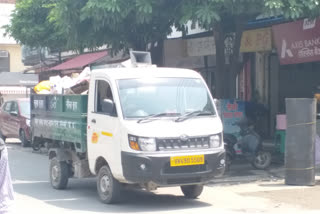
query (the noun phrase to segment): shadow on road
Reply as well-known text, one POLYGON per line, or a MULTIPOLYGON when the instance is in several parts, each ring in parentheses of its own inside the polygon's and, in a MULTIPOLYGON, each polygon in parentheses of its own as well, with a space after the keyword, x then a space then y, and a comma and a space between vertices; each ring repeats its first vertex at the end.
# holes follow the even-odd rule
POLYGON ((169 188, 161 189, 155 193, 140 191, 125 191, 123 203, 115 205, 110 205, 102 204, 99 200, 96 189, 96 181, 94 178, 86 179, 70 179, 67 190, 54 190, 49 182, 49 175, 48 169, 49 165, 48 156, 36 153, 32 153, 32 148, 23 148, 18 145, 8 144, 9 152, 9 161, 13 179, 15 192, 22 196, 34 201, 35 205, 42 202, 55 207, 72 210, 100 212, 108 213, 111 212, 121 213, 142 212, 165 211, 169 211, 212 206, 211 204, 205 203, 198 200, 188 200, 182 196, 179 189, 175 188, 169 188), (175 195, 171 193, 176 193, 181 195, 175 195))
MULTIPOLYGON (((14 184, 14 188, 17 193, 36 199, 53 206, 66 209, 84 211, 102 212, 106 213, 113 212, 121 213, 142 212, 171 211, 183 209, 206 207, 213 205, 196 200, 187 199, 182 196, 166 194, 159 194, 136 190, 124 191, 124 199, 121 204, 110 205, 102 204, 99 200, 96 191, 96 184, 94 179, 84 179, 80 180, 70 180, 69 188, 65 190, 53 190, 48 182, 38 182, 18 183, 14 184)), ((168 193, 170 193, 170 189, 166 189, 168 193)))
MULTIPOLYGON (((286 186, 285 181, 282 183, 265 183, 259 184, 259 186, 264 187, 313 187, 312 185, 287 185, 286 186)), ((320 180, 316 180, 315 183, 315 185, 313 186, 319 186, 320 184, 320 180)))

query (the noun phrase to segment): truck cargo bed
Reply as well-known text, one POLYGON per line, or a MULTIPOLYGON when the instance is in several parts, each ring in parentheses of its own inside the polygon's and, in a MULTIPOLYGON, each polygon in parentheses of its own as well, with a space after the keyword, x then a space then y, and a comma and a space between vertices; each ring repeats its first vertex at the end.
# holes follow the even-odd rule
POLYGON ((87 113, 88 95, 41 95, 35 94, 31 96, 31 116, 32 138, 41 138, 44 140, 60 141, 73 143, 76 151, 83 153, 87 151, 86 141, 87 113))

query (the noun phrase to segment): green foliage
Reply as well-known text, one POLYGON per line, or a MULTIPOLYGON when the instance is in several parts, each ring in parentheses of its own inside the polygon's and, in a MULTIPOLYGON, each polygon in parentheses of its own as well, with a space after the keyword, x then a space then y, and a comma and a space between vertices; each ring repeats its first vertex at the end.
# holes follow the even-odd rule
POLYGON ((285 1, 277 0, 265 0, 265 6, 271 13, 276 14, 283 14, 286 18, 291 19, 296 19, 305 16, 309 17, 310 16, 315 16, 319 15, 320 10, 320 1, 318 0, 283 0, 285 1))
POLYGON ((54 1, 52 0, 21 0, 16 2, 16 8, 13 13, 11 23, 10 25, 5 26, 7 34, 9 34, 15 38, 19 43, 27 45, 33 47, 48 47, 54 49, 60 49, 66 45, 66 41, 63 32, 55 28, 50 22, 47 18, 50 11, 50 9, 46 6, 54 1))
POLYGON ((156 42, 165 38, 170 31, 174 21, 176 4, 169 0, 136 0, 132 1, 122 0, 61 0, 55 4, 49 16, 50 21, 52 21, 58 29, 65 30, 66 34, 69 39, 69 45, 73 41, 83 44, 85 47, 94 48, 103 44, 110 44, 115 51, 125 48, 133 48, 142 50, 146 49, 147 44, 156 42))
POLYGON ((177 18, 177 24, 185 24, 188 20, 196 21, 203 27, 206 29, 211 29, 215 22, 222 22, 223 25, 226 19, 236 21, 239 17, 246 19, 254 19, 259 15, 265 15, 269 16, 280 15, 284 15, 288 19, 295 19, 303 17, 317 16, 320 12, 320 0, 182 0, 181 5, 180 12, 177 18))
POLYGON ((306 16, 314 16, 319 15, 319 0, 18 0, 11 24, 6 27, 8 33, 21 43, 34 47, 65 48, 77 50, 82 50, 86 47, 92 49, 105 44, 109 44, 116 50, 127 48, 146 49, 147 44, 151 44, 164 39, 171 32, 171 28, 174 24, 178 29, 186 31, 185 24, 190 20, 211 31, 215 23, 221 23, 226 30, 232 31, 235 26, 235 22, 239 20, 250 20, 261 14, 272 15, 283 15, 289 19, 295 19, 306 16))

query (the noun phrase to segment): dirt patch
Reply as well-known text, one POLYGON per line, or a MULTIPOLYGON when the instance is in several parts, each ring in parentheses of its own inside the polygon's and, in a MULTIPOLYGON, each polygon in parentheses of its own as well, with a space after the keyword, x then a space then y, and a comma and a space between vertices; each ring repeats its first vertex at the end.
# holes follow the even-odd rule
POLYGON ((277 204, 279 205, 284 204, 288 204, 301 207, 305 210, 320 210, 320 186, 318 183, 318 185, 311 187, 305 187, 294 189, 266 190, 262 191, 254 192, 241 193, 241 195, 246 196, 250 196, 268 199, 269 200, 276 205, 277 204))

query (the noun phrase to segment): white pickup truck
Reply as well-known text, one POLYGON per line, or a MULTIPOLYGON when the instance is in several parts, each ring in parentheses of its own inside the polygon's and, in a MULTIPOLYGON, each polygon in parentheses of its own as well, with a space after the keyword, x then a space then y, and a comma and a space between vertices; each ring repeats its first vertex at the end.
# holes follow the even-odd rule
POLYGON ((185 69, 148 67, 144 68, 115 68, 92 70, 88 95, 32 95, 31 100, 33 137, 34 141, 45 141, 50 143, 49 157, 51 161, 50 166, 50 177, 52 186, 57 189, 63 189, 67 187, 68 179, 72 176, 78 178, 92 176, 97 176, 97 188, 100 199, 105 203, 115 203, 121 199, 121 189, 128 186, 132 185, 151 190, 158 187, 175 186, 180 186, 184 195, 189 198, 197 198, 203 190, 203 185, 224 172, 225 164, 225 153, 222 135, 223 127, 211 95, 203 79, 197 72, 185 69))

